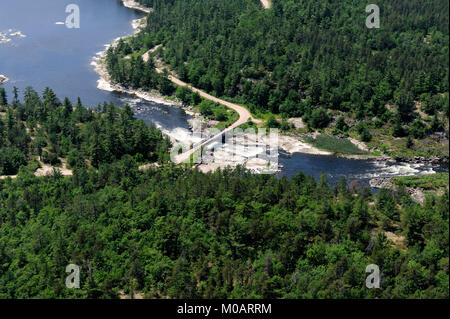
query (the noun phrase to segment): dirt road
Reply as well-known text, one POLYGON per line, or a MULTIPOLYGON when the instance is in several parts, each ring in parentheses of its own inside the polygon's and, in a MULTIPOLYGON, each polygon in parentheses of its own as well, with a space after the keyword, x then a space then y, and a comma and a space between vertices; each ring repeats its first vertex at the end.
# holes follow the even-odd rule
MULTIPOLYGON (((233 103, 220 99, 209 94, 199 89, 194 87, 172 75, 169 75, 168 77, 170 81, 177 85, 189 88, 191 91, 196 92, 202 97, 225 106, 232 109, 238 113, 239 119, 230 126, 223 130, 219 133, 212 137, 198 144, 190 150, 177 156, 175 162, 177 163, 181 163, 189 159, 190 155, 194 153, 202 147, 214 140, 220 137, 225 133, 245 123, 249 120, 253 121, 255 123, 261 123, 262 121, 254 118, 247 109, 243 107, 233 103)), ((159 45, 146 52, 143 56, 144 62, 147 62, 150 57, 149 55, 161 46, 159 45)), ((162 67, 155 67, 156 72, 160 73, 164 72, 162 67)))
MULTIPOLYGON (((261 121, 253 117, 247 109, 243 107, 238 105, 215 97, 186 83, 171 75, 167 76, 171 81, 177 85, 186 87, 193 91, 198 93, 201 97, 223 105, 228 107, 236 111, 239 115, 239 119, 230 126, 223 130, 221 132, 197 145, 190 150, 177 156, 175 162, 180 163, 184 162, 189 159, 190 155, 194 153, 202 147, 216 139, 220 137, 225 133, 245 123, 250 120, 256 123, 260 123, 261 121)), ((164 72, 160 69, 156 67, 156 71, 159 73, 164 72)))

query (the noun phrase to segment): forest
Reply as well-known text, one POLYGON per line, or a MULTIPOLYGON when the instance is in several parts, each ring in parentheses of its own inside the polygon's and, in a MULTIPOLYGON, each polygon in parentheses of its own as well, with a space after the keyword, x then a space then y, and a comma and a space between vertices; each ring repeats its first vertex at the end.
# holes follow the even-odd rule
MULTIPOLYGON (((449 203, 448 174, 394 180, 395 190, 381 189, 377 192, 357 182, 343 179, 331 186, 323 173, 318 180, 301 172, 291 178, 252 174, 240 166, 208 173, 169 162, 170 141, 156 128, 136 119, 129 104, 121 108, 107 102, 91 109, 84 106, 80 98, 75 103, 66 98, 61 101, 49 87, 41 94, 29 87, 21 93, 15 87, 11 97, 0 87, 0 298, 82 298, 103 299, 132 298, 281 298, 300 299, 449 298, 449 203), (65 177, 56 169, 46 177, 34 174, 41 162, 60 168, 63 159, 74 174, 65 177), (382 273, 380 288, 366 288, 366 266, 376 264, 382 273), (66 265, 80 265, 80 289, 66 288, 66 265), (425 202, 415 203, 407 187, 426 187, 425 202), (148 163, 154 164, 146 169, 139 168, 148 163)), ((310 127, 324 127, 334 120, 330 111, 342 112, 335 129, 345 131, 349 116, 359 121, 358 130, 362 139, 370 139, 369 128, 372 117, 379 122, 392 122, 395 136, 429 134, 448 125, 448 93, 448 1, 397 0, 380 2, 383 28, 376 30, 365 29, 365 1, 272 0, 272 9, 263 10, 258 0, 137 0, 153 8, 146 30, 108 50, 106 61, 113 81, 177 96, 183 103, 196 105, 204 115, 226 123, 235 115, 187 90, 174 87, 165 74, 156 73, 154 60, 143 61, 141 55, 161 43, 162 47, 155 52, 184 80, 213 94, 248 106, 254 112, 303 117, 310 127), (436 119, 435 126, 420 120, 415 106, 436 119)), ((268 119, 275 126, 279 124, 273 116, 268 119)))
POLYGON ((344 179, 331 187, 323 174, 318 181, 300 172, 291 179, 252 174, 240 167, 205 174, 189 167, 175 166, 165 158, 170 143, 157 129, 135 119, 128 105, 121 109, 108 104, 99 105, 95 110, 85 108, 79 99, 74 108, 67 98, 61 103, 49 87, 41 95, 28 87, 21 103, 16 89, 9 104, 4 90, 0 90, 1 104, 0 125, 3 174, 18 173, 16 178, 0 178, 0 298, 121 298, 125 297, 168 298, 449 298, 448 256, 449 200, 448 179, 425 179, 415 182, 433 189, 433 183, 444 191, 427 193, 425 204, 414 203, 404 185, 413 183, 408 180, 398 184, 395 191, 383 189, 374 194, 366 187, 344 179), (63 176, 56 170, 50 175, 38 177, 34 173, 33 157, 42 156, 46 151, 57 159, 66 157, 73 172, 72 176, 63 176), (380 290, 365 287, 366 267, 369 263, 378 265, 383 273, 380 290), (66 267, 69 263, 81 266, 81 289, 70 289, 65 287, 66 267), (140 171, 139 163, 159 161, 160 167, 140 171))
POLYGON ((27 87, 23 94, 23 103, 19 99, 18 89, 14 89, 12 100, 9 106, 5 88, 0 88, 0 175, 13 175, 17 174, 21 166, 35 165, 37 158, 44 163, 55 165, 61 164, 60 158, 66 158, 70 167, 85 166, 98 167, 102 163, 107 163, 120 159, 125 155, 134 157, 138 163, 151 162, 163 162, 169 160, 169 149, 171 145, 169 139, 153 126, 147 126, 145 122, 136 120, 133 111, 130 106, 126 105, 121 109, 111 104, 104 103, 93 110, 83 106, 80 97, 74 107, 70 100, 66 98, 61 102, 50 88, 46 88, 41 97, 33 88, 27 87))
MULTIPOLYGON (((144 79, 153 83, 152 88, 162 86, 151 76, 152 61, 145 64, 139 59, 139 54, 161 43, 158 54, 182 80, 213 94, 245 105, 255 114, 268 112, 287 117, 302 117, 309 127, 318 129, 326 127, 331 123, 330 115, 337 112, 346 118, 362 122, 375 129, 389 123, 389 135, 422 139, 435 132, 448 132, 448 114, 449 38, 448 1, 395 0, 378 2, 382 27, 368 30, 365 25, 366 14, 364 1, 273 0, 272 9, 263 10, 259 0, 194 0, 139 0, 143 4, 155 9, 149 15, 146 31, 110 53, 109 71, 116 81, 141 87, 137 80, 130 82, 123 74, 150 73, 144 79), (127 62, 121 57, 134 52, 133 59, 127 62)), ((362 140, 371 141, 367 131, 360 136, 362 140)))
POLYGON ((97 167, 75 167, 73 177, 63 177, 57 174, 39 178, 25 171, 14 180, 0 180, 0 298, 118 298, 124 296, 146 298, 449 298, 448 258, 449 196, 448 189, 442 195, 430 194, 423 205, 415 204, 402 187, 395 191, 381 190, 375 195, 365 188, 354 183, 349 187, 344 179, 331 188, 323 175, 319 181, 300 172, 291 179, 278 179, 270 175, 253 175, 240 168, 205 174, 195 170, 169 165, 162 168, 140 172, 133 157, 126 157, 112 163, 102 163, 97 167), (365 287, 366 267, 370 264, 377 264, 382 272, 381 289, 369 289, 365 287), (68 264, 80 265, 81 289, 65 288, 66 268, 68 264))

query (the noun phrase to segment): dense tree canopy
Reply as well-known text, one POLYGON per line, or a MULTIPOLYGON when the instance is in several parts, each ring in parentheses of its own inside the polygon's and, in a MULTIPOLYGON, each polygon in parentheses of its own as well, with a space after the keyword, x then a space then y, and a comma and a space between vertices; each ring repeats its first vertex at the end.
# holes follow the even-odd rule
POLYGON ((0 175, 16 175, 20 167, 38 155, 45 163, 58 164, 58 157, 67 158, 70 166, 85 165, 87 159, 90 165, 97 167, 101 163, 110 162, 121 158, 124 154, 133 156, 139 161, 168 161, 170 141, 158 130, 153 126, 149 127, 142 121, 137 121, 131 108, 127 104, 122 110, 111 104, 99 105, 96 110, 88 109, 82 105, 79 98, 75 108, 67 98, 61 103, 53 91, 47 87, 41 96, 29 86, 24 93, 23 103, 15 98, 12 102, 13 106, 1 105, 4 116, 0 116, 0 175))
MULTIPOLYGON (((159 130, 135 119, 128 104, 121 109, 106 103, 93 110, 85 108, 79 98, 75 106, 67 98, 61 101, 49 87, 41 96, 30 87, 25 90, 22 102, 16 88, 10 98, 0 87, 0 175, 18 175, 14 178, 0 178, 0 298, 116 298, 137 293, 150 298, 449 298, 449 204, 448 177, 443 191, 427 194, 424 204, 414 202, 403 184, 374 194, 368 188, 342 180, 331 187, 323 174, 318 181, 300 172, 291 179, 252 174, 240 167, 204 174, 197 170, 167 163, 170 143, 159 130), (64 177, 56 170, 49 176, 35 177, 31 164, 36 157, 55 166, 64 157, 73 171, 73 176, 64 177), (366 266, 375 263, 382 272, 381 289, 369 289, 365 286, 366 266), (81 268, 81 289, 67 289, 65 284, 67 264, 78 264, 81 268), (139 164, 158 161, 161 167, 139 170, 139 164)), ((334 128, 341 132, 348 130, 345 114, 360 119, 376 117, 381 121, 392 121, 394 136, 404 136, 407 122, 415 138, 421 138, 432 130, 442 130, 441 116, 448 113, 448 55, 448 2, 411 0, 380 1, 382 29, 365 29, 365 1, 272 0, 272 9, 263 10, 258 0, 138 0, 154 9, 145 32, 122 42, 108 51, 106 62, 113 80, 128 86, 159 90, 165 94, 174 93, 184 103, 198 105, 203 115, 226 121, 233 115, 188 90, 175 88, 164 74, 156 73, 153 59, 143 63, 142 54, 157 44, 163 44, 157 52, 181 78, 204 90, 245 104, 254 110, 302 117, 313 128, 324 128, 333 120, 327 112, 331 109, 343 111, 334 128), (426 127, 414 113, 418 102, 425 113, 437 120, 426 127)), ((370 141, 372 137, 366 124, 359 122, 357 131, 363 141, 370 141)), ((270 115, 267 122, 270 127, 283 127, 287 124, 270 115)))
POLYGON ((448 95, 444 98, 439 94, 448 91, 448 1, 395 0, 377 2, 380 8, 381 29, 369 29, 365 27, 365 20, 368 15, 365 11, 366 1, 316 1, 273 0, 273 9, 263 10, 259 0, 197 0, 193 1, 177 0, 140 0, 143 4, 153 7, 155 11, 148 16, 147 33, 138 48, 160 43, 164 46, 163 57, 183 80, 219 96, 226 96, 246 104, 254 110, 270 111, 291 116, 307 116, 319 107, 353 113, 359 118, 376 116, 389 120, 389 112, 385 105, 395 105, 401 119, 405 124, 414 118, 415 100, 423 103, 423 107, 430 115, 444 111, 448 115, 448 95))
POLYGON ((423 206, 413 203, 406 192, 381 191, 375 197, 362 188, 347 189, 345 179, 331 188, 323 177, 318 181, 301 173, 291 179, 278 179, 269 175, 253 175, 240 170, 203 174, 196 170, 167 167, 140 173, 132 156, 110 164, 102 163, 98 169, 81 167, 75 169, 73 177, 63 178, 57 175, 39 178, 25 172, 14 181, 0 181, 0 298, 63 297, 117 298, 121 292, 138 293, 147 297, 194 298, 409 298, 449 298, 448 257, 448 191, 439 197, 431 196, 423 206), (366 268, 368 264, 377 264, 383 273, 381 289, 365 288, 366 268), (65 288, 65 267, 72 263, 81 266, 81 289, 65 288), (395 244, 385 235, 388 231, 396 233, 403 241, 395 244))

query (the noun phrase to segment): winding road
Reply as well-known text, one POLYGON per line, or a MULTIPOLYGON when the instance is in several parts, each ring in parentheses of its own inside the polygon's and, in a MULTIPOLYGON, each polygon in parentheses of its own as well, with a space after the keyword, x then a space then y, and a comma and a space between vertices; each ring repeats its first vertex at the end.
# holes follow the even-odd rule
MULTIPOLYGON (((209 94, 182 81, 173 75, 169 74, 168 79, 173 83, 177 85, 189 88, 191 91, 196 92, 202 97, 225 106, 232 109, 238 113, 239 119, 231 125, 212 137, 207 139, 196 145, 189 150, 176 156, 173 159, 175 163, 189 162, 190 156, 203 147, 213 141, 222 137, 222 135, 236 128, 250 120, 256 123, 261 123, 262 121, 254 118, 247 109, 239 105, 220 99, 209 94)), ((157 45, 142 56, 145 63, 150 58, 150 54, 157 50, 162 45, 157 45)), ((262 5, 265 9, 269 9, 271 6, 271 0, 261 0, 262 5)), ((156 72, 160 73, 164 72, 162 67, 155 67, 156 72)))
MULTIPOLYGON (((170 81, 177 85, 189 88, 191 91, 196 92, 202 97, 204 98, 223 105, 232 109, 238 113, 239 119, 230 126, 220 132, 212 137, 201 142, 188 151, 178 155, 175 159, 175 163, 182 163, 187 161, 193 153, 194 153, 202 147, 219 138, 225 133, 245 123, 250 120, 256 123, 261 123, 261 121, 253 117, 247 109, 243 107, 233 103, 220 99, 209 94, 184 82, 170 74, 168 77, 170 81)), ((164 71, 159 68, 155 68, 158 73, 162 73, 164 71)))
MULTIPOLYGON (((202 147, 219 138, 225 133, 245 123, 250 120, 255 123, 261 123, 262 121, 254 118, 251 114, 246 108, 236 104, 220 99, 209 94, 197 88, 196 88, 172 75, 168 75, 168 79, 173 83, 177 85, 189 88, 191 91, 196 92, 202 97, 225 106, 232 109, 238 113, 239 119, 231 125, 212 137, 207 139, 196 145, 188 151, 175 156, 174 161, 176 163, 182 163, 188 161, 191 155, 193 154, 202 147)), ((150 57, 150 54, 157 50, 161 45, 158 45, 151 49, 142 56, 144 62, 147 62, 150 57)), ((162 73, 164 69, 163 67, 156 67, 155 69, 157 73, 162 73)))

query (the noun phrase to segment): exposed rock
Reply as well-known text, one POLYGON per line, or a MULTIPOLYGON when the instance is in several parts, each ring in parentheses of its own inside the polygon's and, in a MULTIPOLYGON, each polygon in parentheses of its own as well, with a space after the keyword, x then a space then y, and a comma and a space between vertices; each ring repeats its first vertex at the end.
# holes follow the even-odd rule
POLYGON ((417 164, 421 163, 438 164, 447 164, 449 163, 449 159, 448 157, 430 156, 432 157, 416 156, 412 158, 398 157, 394 158, 397 162, 401 162, 417 164))
POLYGON ((379 188, 394 189, 394 185, 391 178, 374 178, 369 181, 369 185, 374 188, 379 188))
POLYGON ((357 146, 360 150, 368 152, 369 150, 365 143, 356 139, 349 137, 348 136, 348 140, 353 144, 357 146))
POLYGON ((269 9, 271 6, 271 1, 267 0, 261 0, 261 2, 263 6, 265 9, 269 9))
POLYGON ((306 127, 306 126, 303 121, 302 118, 291 118, 287 119, 287 122, 293 124, 295 129, 302 129, 306 127))
POLYGON ((9 79, 5 76, 1 74, 0 75, 0 85, 6 83, 9 79))
POLYGON ((282 135, 278 136, 278 144, 281 149, 291 154, 296 153, 300 153, 318 155, 331 155, 331 152, 321 150, 307 143, 300 141, 297 137, 282 135))
POLYGON ((406 188, 407 191, 410 195, 413 200, 418 203, 423 204, 425 201, 425 196, 422 188, 408 188, 410 187, 406 188))

